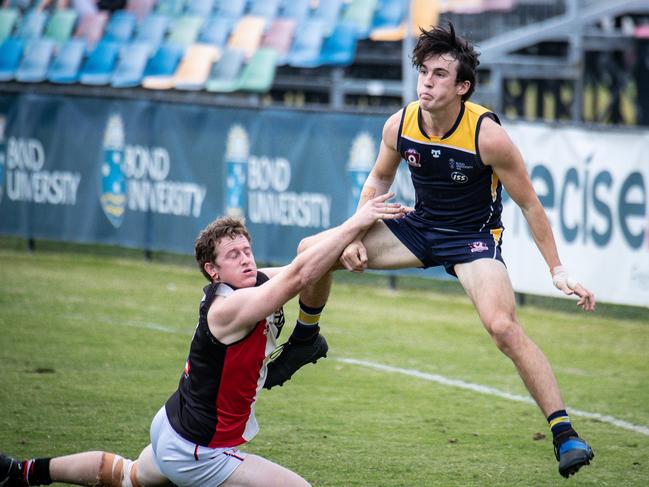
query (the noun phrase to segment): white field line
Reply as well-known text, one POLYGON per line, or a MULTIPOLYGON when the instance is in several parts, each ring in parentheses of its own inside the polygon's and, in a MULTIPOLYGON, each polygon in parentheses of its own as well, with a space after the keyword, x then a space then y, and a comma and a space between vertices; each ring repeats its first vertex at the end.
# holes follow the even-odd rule
MULTIPOLYGON (((362 366, 385 372, 398 373, 448 386, 449 386, 498 397, 508 400, 530 404, 535 404, 534 400, 530 397, 510 393, 487 386, 471 383, 456 379, 452 379, 436 374, 427 373, 412 369, 399 368, 368 361, 349 358, 338 358, 335 360, 349 364, 362 366)), ((594 413, 572 408, 568 408, 568 412, 572 416, 584 417, 613 425, 623 429, 649 436, 649 427, 640 425, 636 425, 609 415, 594 413)))

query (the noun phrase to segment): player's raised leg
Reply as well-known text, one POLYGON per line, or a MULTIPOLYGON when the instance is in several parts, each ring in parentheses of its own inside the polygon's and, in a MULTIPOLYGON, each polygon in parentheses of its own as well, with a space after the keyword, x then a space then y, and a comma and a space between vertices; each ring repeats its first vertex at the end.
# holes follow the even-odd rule
POLYGON ((547 419, 553 434, 553 440, 561 474, 566 477, 577 472, 582 466, 587 465, 594 456, 591 449, 577 434, 573 428, 560 395, 559 387, 549 362, 538 346, 525 334, 516 317, 513 288, 504 264, 494 259, 480 259, 472 262, 456 265, 454 269, 461 283, 474 304, 482 322, 499 349, 512 360, 525 385, 547 419))
POLYGON ((264 458, 252 454, 248 454, 243 462, 221 486, 224 487, 250 487, 262 485, 269 487, 309 487, 309 483, 296 473, 264 458))

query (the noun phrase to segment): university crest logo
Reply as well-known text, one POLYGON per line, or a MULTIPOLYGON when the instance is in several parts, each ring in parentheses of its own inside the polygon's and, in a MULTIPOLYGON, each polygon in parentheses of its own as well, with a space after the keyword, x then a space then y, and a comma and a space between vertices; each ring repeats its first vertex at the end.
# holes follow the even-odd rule
POLYGON ((122 164, 124 157, 124 129, 121 115, 111 115, 108 121, 104 137, 103 144, 101 170, 101 194, 100 198, 101 206, 110 223, 117 229, 121 226, 126 206, 126 180, 122 168, 122 164))
POLYGON ((245 129, 239 125, 235 125, 230 128, 227 136, 225 160, 225 198, 224 205, 226 214, 230 216, 243 216, 246 214, 247 184, 247 167, 250 154, 250 144, 248 135, 245 129))

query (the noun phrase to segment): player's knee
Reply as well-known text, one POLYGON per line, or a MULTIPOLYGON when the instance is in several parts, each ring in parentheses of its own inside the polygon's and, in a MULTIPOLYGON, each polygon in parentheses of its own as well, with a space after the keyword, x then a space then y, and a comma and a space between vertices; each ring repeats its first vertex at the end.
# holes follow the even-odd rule
POLYGON ((127 459, 112 453, 103 452, 102 454, 98 476, 97 487, 142 487, 137 479, 137 462, 127 459))
POLYGON ((522 336, 522 331, 520 325, 511 316, 500 316, 494 318, 487 323, 486 322, 487 328, 492 338, 500 350, 507 354, 508 354, 516 350, 522 336))

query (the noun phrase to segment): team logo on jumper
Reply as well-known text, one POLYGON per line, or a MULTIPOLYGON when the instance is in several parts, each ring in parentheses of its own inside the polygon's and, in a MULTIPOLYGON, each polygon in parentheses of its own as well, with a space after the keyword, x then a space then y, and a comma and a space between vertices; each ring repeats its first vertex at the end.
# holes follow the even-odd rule
POLYGON ((458 171, 454 171, 451 175, 451 179, 456 182, 459 183, 465 183, 467 182, 469 178, 464 174, 458 171))
POLYGON ((431 149, 431 154, 433 158, 439 158, 441 155, 441 149, 431 149))
POLYGON ((404 157, 406 161, 410 166, 415 167, 421 167, 420 158, 421 157, 419 153, 416 149, 412 148, 410 148, 404 152, 404 157))
POLYGON ((101 167, 101 193, 100 200, 101 206, 106 216, 112 225, 117 229, 121 225, 126 207, 126 179, 122 170, 122 164, 124 156, 124 131, 122 119, 119 115, 114 115, 109 118, 103 141, 103 159, 101 167))
POLYGON ((459 171, 464 170, 470 170, 474 167, 470 165, 460 161, 457 161, 451 158, 448 163, 450 169, 459 171))
POLYGON ((244 128, 239 125, 234 125, 229 131, 227 136, 225 160, 225 176, 226 186, 224 206, 226 214, 232 216, 244 216, 246 211, 246 202, 247 196, 246 192, 247 166, 250 151, 250 147, 248 135, 244 128))
POLYGON ((353 140, 349 156, 349 160, 347 166, 347 171, 351 187, 350 197, 348 200, 348 214, 354 214, 361 195, 362 189, 376 158, 377 152, 373 137, 367 132, 361 132, 353 140))
POLYGON ((5 146, 6 148, 5 139, 5 133, 6 119, 4 116, 0 116, 0 202, 1 204, 3 195, 5 183, 5 161, 6 157, 5 146))
POLYGON ((471 243, 469 246, 471 252, 474 253, 478 253, 482 252, 487 251, 489 250, 488 246, 482 242, 478 241, 471 243))

